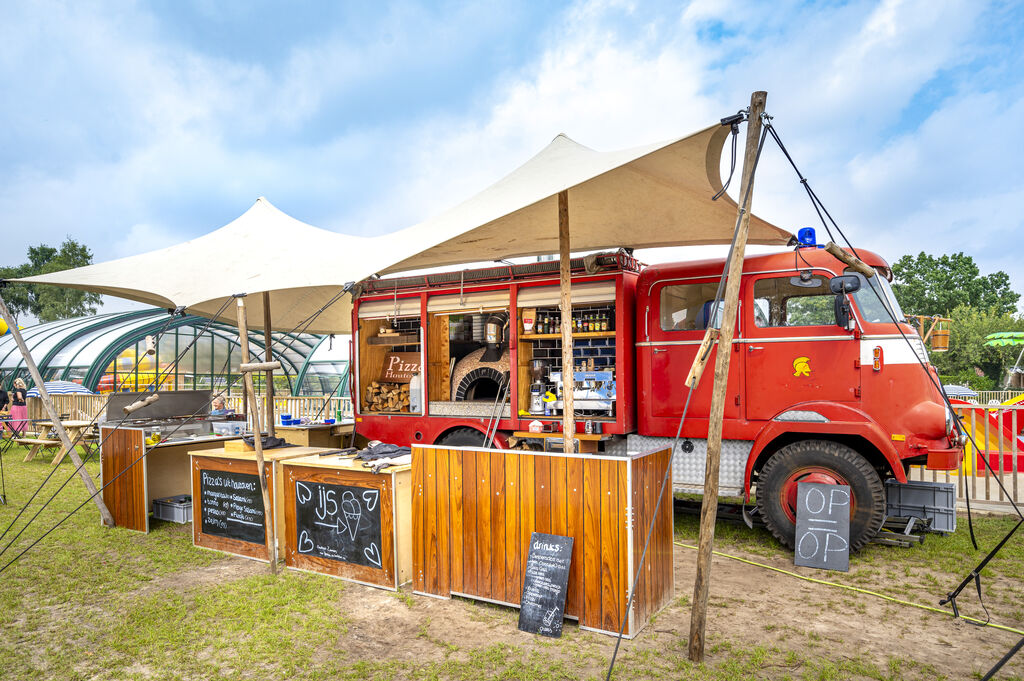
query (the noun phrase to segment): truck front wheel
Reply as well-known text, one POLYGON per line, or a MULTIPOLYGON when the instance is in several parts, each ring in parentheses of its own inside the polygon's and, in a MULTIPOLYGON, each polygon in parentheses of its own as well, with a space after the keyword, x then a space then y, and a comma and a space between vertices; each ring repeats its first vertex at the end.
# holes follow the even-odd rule
POLYGON ((789 548, 794 548, 798 483, 805 482, 848 485, 851 489, 850 548, 854 551, 861 549, 877 534, 885 518, 885 493, 884 486, 877 472, 862 456, 848 446, 835 442, 819 440, 806 440, 787 445, 774 454, 761 470, 757 483, 757 506, 766 526, 777 539, 789 548))

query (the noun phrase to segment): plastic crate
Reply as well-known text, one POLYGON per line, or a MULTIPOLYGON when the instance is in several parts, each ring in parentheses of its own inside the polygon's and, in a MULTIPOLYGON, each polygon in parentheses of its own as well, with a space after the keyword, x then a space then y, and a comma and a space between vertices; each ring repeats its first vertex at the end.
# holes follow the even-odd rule
POLYGON ((901 483, 889 478, 886 482, 887 503, 886 508, 887 515, 893 517, 916 517, 924 519, 931 519, 931 530, 951 533, 956 530, 956 487, 954 483, 915 481, 901 483))
POLYGON ((218 435, 241 435, 245 432, 246 423, 243 421, 223 421, 221 422, 212 422, 211 425, 213 432, 218 435))
POLYGON ((176 496, 157 499, 153 500, 153 511, 155 518, 169 521, 181 524, 191 522, 192 518, 192 499, 191 495, 180 495, 176 496))

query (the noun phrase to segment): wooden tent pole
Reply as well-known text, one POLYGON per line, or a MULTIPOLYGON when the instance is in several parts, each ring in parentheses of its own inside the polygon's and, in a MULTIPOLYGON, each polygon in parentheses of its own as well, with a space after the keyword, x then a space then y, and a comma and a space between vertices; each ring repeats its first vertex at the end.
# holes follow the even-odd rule
MULTIPOLYGON (((270 437, 275 436, 275 420, 273 374, 272 370, 266 370, 265 375, 265 387, 267 432, 270 437)), ((263 292, 264 333, 265 345, 265 362, 273 362, 272 349, 270 292, 263 292)))
POLYGON ((719 473, 723 420, 733 336, 735 329, 742 269, 748 233, 754 165, 762 127, 761 116, 765 107, 767 92, 757 91, 751 95, 740 197, 739 216, 734 247, 729 261, 726 265, 728 271, 723 314, 716 358, 713 393, 710 410, 707 443, 706 468, 700 522, 698 552, 689 637, 689 660, 702 663, 704 655, 705 630, 716 514, 718 505, 719 473))
MULTIPOLYGON (((273 519, 273 510, 271 506, 266 475, 262 444, 262 436, 261 421, 253 384, 252 372, 242 372, 245 388, 249 401, 253 406, 253 427, 254 445, 264 508, 264 522, 266 541, 271 572, 277 575, 276 537, 275 533, 276 525, 273 519)), ((237 317, 242 356, 245 363, 250 359, 249 352, 248 332, 244 297, 237 297, 237 317)))
POLYGON ((575 453, 574 384, 574 373, 571 296, 571 267, 568 199, 568 191, 564 190, 558 193, 559 247, 560 251, 560 297, 562 354, 563 448, 564 453, 575 453))
POLYGON ((65 450, 75 466, 78 474, 99 510, 102 524, 108 527, 113 527, 115 523, 91 477, 85 469, 82 461, 75 449, 45 388, 45 384, 21 334, 16 322, 2 297, 0 297, 0 313, 7 324, 10 332, 13 336, 33 380, 40 393, 40 398, 53 425, 53 429, 57 434, 65 450))

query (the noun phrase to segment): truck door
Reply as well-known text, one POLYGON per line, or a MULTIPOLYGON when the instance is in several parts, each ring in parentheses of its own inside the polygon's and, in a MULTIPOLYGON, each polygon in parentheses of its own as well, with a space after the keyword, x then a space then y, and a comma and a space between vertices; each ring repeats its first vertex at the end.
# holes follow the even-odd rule
MULTIPOLYGON (((644 412, 645 434, 674 436, 688 393, 683 382, 690 369, 711 318, 713 303, 718 284, 718 278, 693 280, 672 280, 656 282, 652 285, 645 321, 645 335, 647 342, 640 343, 639 364, 641 390, 644 398, 640 407, 644 412)), ((712 350, 703 378, 691 399, 687 419, 707 419, 710 410, 716 350, 712 350)), ((732 361, 730 365, 728 393, 725 405, 725 418, 738 418, 740 361, 732 361)))
POLYGON ((860 396, 859 345, 852 332, 836 326, 833 306, 834 298, 827 287, 831 274, 820 272, 801 276, 794 272, 754 275, 744 282, 743 309, 746 407, 746 418, 750 420, 768 420, 802 402, 813 401, 855 402, 860 396))

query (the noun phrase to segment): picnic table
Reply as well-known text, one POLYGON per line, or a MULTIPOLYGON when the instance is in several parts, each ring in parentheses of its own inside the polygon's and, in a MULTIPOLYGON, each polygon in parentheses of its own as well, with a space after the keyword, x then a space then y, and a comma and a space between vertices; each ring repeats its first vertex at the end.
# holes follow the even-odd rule
MULTIPOLYGON (((40 428, 39 437, 33 438, 16 438, 16 443, 32 447, 24 459, 25 462, 31 461, 40 449, 60 448, 53 460, 51 465, 58 465, 68 453, 55 432, 55 424, 51 421, 37 421, 36 423, 40 428)), ((69 439, 73 445, 81 446, 84 453, 88 453, 90 445, 96 440, 88 436, 88 432, 94 425, 92 421, 80 420, 61 420, 61 424, 67 433, 69 439)))

